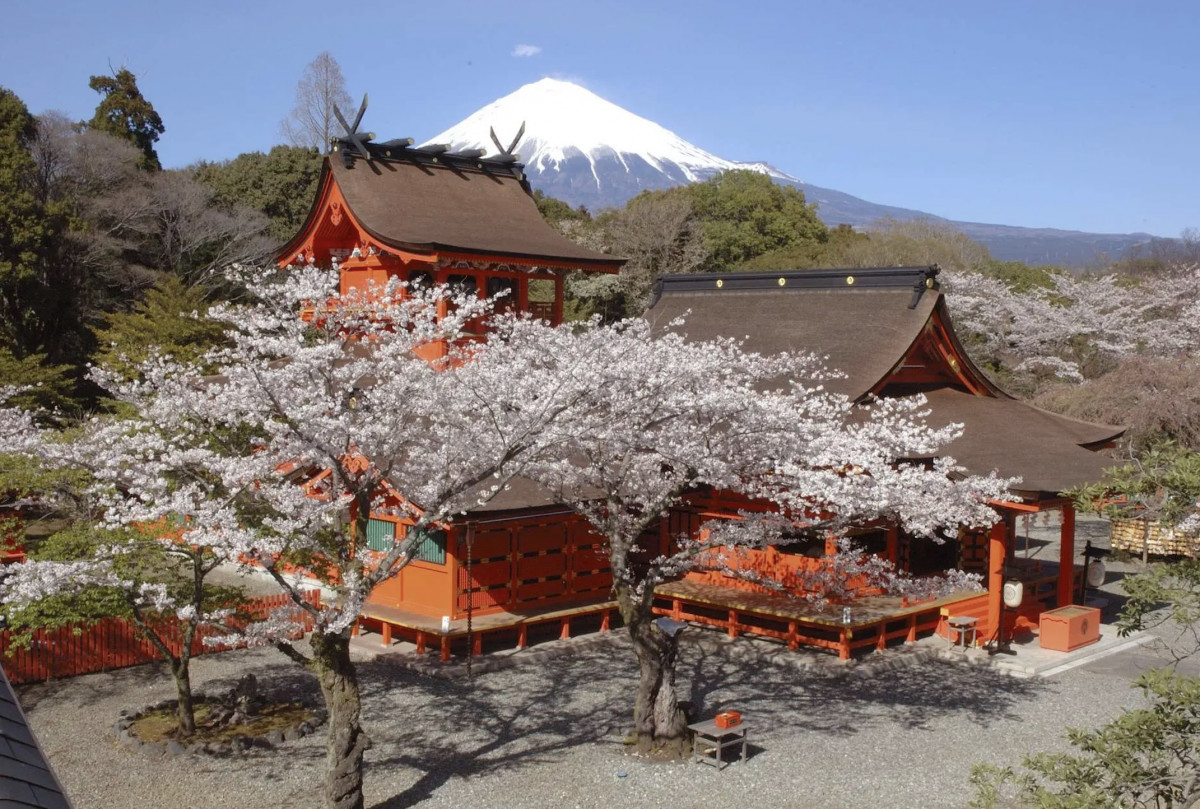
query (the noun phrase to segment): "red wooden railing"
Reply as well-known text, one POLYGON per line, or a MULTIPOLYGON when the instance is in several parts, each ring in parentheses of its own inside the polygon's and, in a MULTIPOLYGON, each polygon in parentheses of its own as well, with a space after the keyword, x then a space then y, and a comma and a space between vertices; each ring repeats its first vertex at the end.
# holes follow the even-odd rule
MULTIPOLYGON (((151 642, 139 633, 134 625, 122 619, 110 618, 88 625, 66 625, 53 629, 33 631, 29 647, 15 648, 11 646, 12 631, 0 630, 0 664, 14 684, 28 683, 143 664, 160 660, 161 655, 151 642)), ((294 604, 289 596, 280 594, 251 600, 243 609, 254 620, 262 620, 274 609, 294 604)), ((182 632, 178 619, 163 619, 156 629, 175 655, 182 646, 182 632)), ((192 655, 231 650, 234 646, 204 644, 203 637, 224 634, 216 629, 198 631, 192 645, 192 655)), ((297 621, 307 630, 312 629, 311 615, 297 607, 297 621)), ((305 592, 304 600, 313 605, 319 604, 319 590, 305 592)))

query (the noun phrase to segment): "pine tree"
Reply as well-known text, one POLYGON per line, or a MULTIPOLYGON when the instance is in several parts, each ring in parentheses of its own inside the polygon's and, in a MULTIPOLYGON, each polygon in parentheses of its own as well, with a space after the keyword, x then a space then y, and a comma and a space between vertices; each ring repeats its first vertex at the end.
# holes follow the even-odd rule
POLYGON ((89 86, 103 96, 87 126, 92 129, 108 133, 132 143, 144 154, 140 167, 148 171, 159 171, 162 167, 154 147, 165 127, 159 115, 138 88, 135 75, 126 68, 121 68, 112 76, 90 76, 89 86))

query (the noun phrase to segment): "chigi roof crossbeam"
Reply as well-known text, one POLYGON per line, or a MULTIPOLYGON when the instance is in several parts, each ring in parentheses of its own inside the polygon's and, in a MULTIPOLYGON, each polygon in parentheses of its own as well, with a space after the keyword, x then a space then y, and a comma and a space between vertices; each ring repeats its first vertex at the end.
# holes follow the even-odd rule
POLYGON ((335 115, 346 131, 344 136, 330 138, 331 151, 339 155, 346 168, 352 168, 357 159, 435 164, 458 170, 471 170, 505 174, 523 180, 523 165, 514 150, 524 133, 526 127, 523 122, 508 148, 502 145, 494 130, 490 132, 498 151, 495 155, 487 155, 484 149, 470 149, 452 153, 448 144, 432 144, 413 148, 413 138, 398 138, 376 144, 374 132, 359 133, 358 129, 367 108, 367 96, 365 95, 353 123, 348 123, 342 112, 335 107, 335 115))

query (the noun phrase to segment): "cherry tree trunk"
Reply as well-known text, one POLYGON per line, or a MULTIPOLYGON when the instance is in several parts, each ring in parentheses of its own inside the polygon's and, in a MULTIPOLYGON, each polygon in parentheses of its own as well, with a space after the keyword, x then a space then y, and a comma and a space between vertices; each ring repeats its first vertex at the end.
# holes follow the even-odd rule
POLYGON ((627 621, 639 667, 639 677, 634 716, 634 733, 639 750, 662 755, 683 757, 688 749, 686 713, 680 706, 675 684, 676 665, 679 635, 669 636, 656 627, 653 616, 634 615, 627 621))
POLYGON ((363 809, 363 754, 372 744, 361 728, 361 705, 359 685, 349 651, 349 630, 338 634, 313 633, 311 643, 314 653, 312 667, 317 676, 328 714, 328 735, 324 791, 326 808, 331 809, 363 809))
POLYGON ((195 723, 194 702, 190 680, 190 669, 187 658, 171 662, 171 670, 177 687, 177 707, 176 712, 178 724, 178 736, 183 739, 192 736, 195 731, 195 723))

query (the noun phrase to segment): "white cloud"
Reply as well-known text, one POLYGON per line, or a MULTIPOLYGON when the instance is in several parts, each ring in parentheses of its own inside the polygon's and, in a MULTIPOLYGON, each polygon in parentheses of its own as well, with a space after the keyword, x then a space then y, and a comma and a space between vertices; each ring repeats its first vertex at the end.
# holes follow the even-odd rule
POLYGON ((511 55, 518 58, 525 57, 531 57, 541 53, 542 49, 538 46, 526 44, 518 44, 514 49, 511 55))

